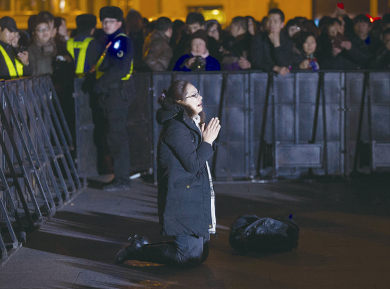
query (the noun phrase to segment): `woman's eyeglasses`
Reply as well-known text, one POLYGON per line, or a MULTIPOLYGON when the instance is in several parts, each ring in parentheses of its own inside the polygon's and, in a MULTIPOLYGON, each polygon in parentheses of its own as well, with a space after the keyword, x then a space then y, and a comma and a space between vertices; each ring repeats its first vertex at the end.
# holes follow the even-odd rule
POLYGON ((185 98, 192 98, 190 97, 198 98, 200 95, 199 89, 196 93, 185 98))
POLYGON ((37 29, 36 32, 39 33, 43 33, 49 31, 49 29, 48 28, 45 28, 41 29, 37 29))

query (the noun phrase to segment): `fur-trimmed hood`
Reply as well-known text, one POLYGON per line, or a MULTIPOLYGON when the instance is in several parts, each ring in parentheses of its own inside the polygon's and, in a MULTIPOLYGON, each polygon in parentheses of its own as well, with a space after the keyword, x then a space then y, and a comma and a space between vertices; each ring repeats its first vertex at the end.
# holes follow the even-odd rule
MULTIPOLYGON (((173 103, 166 101, 158 111, 157 110, 156 116, 156 120, 158 124, 163 125, 163 123, 174 118, 175 117, 179 114, 182 114, 186 116, 191 119, 196 115, 196 112, 189 106, 185 104, 179 103, 173 103)), ((205 115, 203 111, 199 113, 201 120, 200 124, 204 123, 205 117, 205 115)))

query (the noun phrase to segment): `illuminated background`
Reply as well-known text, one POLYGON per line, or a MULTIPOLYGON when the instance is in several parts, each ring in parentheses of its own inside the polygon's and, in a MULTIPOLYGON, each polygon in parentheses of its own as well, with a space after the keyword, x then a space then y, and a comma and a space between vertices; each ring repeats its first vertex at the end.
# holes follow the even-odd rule
POLYGON ((152 20, 156 19, 161 16, 166 16, 172 19, 179 19, 184 20, 189 11, 197 11, 203 13, 206 19, 217 19, 223 24, 228 24, 233 17, 251 15, 257 20, 261 20, 266 15, 269 8, 276 7, 283 10, 287 20, 298 16, 302 16, 312 19, 320 18, 325 15, 331 15, 334 11, 337 3, 342 1, 348 14, 353 17, 360 13, 369 14, 374 17, 381 16, 389 11, 390 4, 390 0, 272 0, 163 0, 0 0, 0 17, 5 16, 12 16, 17 22, 19 28, 23 29, 27 28, 27 20, 29 16, 43 10, 48 10, 57 16, 61 16, 67 19, 68 28, 75 29, 75 16, 84 13, 92 13, 98 16, 100 8, 107 5, 114 5, 119 7, 124 11, 125 15, 130 9, 134 9, 140 12, 142 16, 152 20))

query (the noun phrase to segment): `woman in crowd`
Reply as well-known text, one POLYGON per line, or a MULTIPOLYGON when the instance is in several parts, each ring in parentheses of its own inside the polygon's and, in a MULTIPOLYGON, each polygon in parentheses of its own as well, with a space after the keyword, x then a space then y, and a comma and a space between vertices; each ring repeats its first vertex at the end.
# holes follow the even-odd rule
POLYGON ((245 18, 247 22, 247 33, 248 33, 252 36, 253 36, 259 33, 257 28, 256 21, 252 16, 245 16, 245 18))
POLYGON ((33 32, 33 43, 28 47, 29 60, 33 65, 33 76, 48 74, 53 74, 53 59, 57 53, 57 48, 53 39, 51 36, 51 31, 49 23, 43 18, 37 17, 34 27, 33 32))
POLYGON ((201 29, 191 35, 191 50, 190 54, 186 54, 180 57, 177 61, 174 67, 173 71, 192 71, 196 70, 215 71, 221 70, 220 64, 216 58, 210 56, 209 52, 207 48, 207 32, 201 29))
POLYGON ((157 122, 163 126, 158 143, 157 165, 158 191, 158 211, 161 234, 173 236, 173 241, 168 242, 151 244, 146 237, 134 237, 129 246, 119 251, 116 258, 116 263, 122 263, 127 260, 137 260, 178 266, 183 268, 198 266, 208 258, 210 234, 215 234, 216 223, 215 212, 215 198, 209 166, 207 160, 211 158, 214 152, 213 143, 217 137, 221 128, 218 118, 212 118, 206 128, 202 104, 203 98, 195 87, 186 80, 177 80, 172 83, 168 90, 164 90, 158 101, 161 107, 156 116, 157 122))
POLYGON ((317 71, 319 70, 319 65, 317 61, 316 54, 317 43, 316 41, 315 34, 311 32, 300 32, 296 46, 294 49, 294 55, 293 66, 292 64, 293 69, 297 69, 317 71))

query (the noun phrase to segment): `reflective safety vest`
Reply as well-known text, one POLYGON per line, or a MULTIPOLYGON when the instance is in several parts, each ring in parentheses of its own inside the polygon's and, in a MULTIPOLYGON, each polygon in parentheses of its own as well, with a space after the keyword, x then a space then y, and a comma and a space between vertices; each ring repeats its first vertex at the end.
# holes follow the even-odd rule
POLYGON ((23 65, 15 56, 15 66, 8 54, 4 48, 0 45, 0 49, 1 53, 2 54, 6 64, 11 78, 23 77, 23 65))
MULTIPOLYGON (((99 69, 100 66, 103 61, 104 60, 109 47, 110 47, 113 41, 111 41, 106 47, 106 48, 103 53, 100 57, 95 67, 96 73, 96 79, 99 79, 102 75, 103 77, 104 72, 101 72, 99 69)), ((129 73, 124 77, 120 80, 122 80, 124 81, 130 79, 131 76, 133 71, 133 60, 132 60, 129 73)), ((119 33, 114 39, 119 36, 123 36, 128 37, 126 34, 122 33, 119 33)))
POLYGON ((77 76, 81 78, 85 75, 86 71, 84 71, 85 63, 86 59, 86 55, 89 44, 93 39, 92 37, 88 37, 82 41, 74 41, 74 38, 69 39, 67 42, 67 49, 70 54, 75 61, 77 63, 75 72, 77 76), (79 53, 76 61, 75 56, 75 49, 79 49, 79 53))

